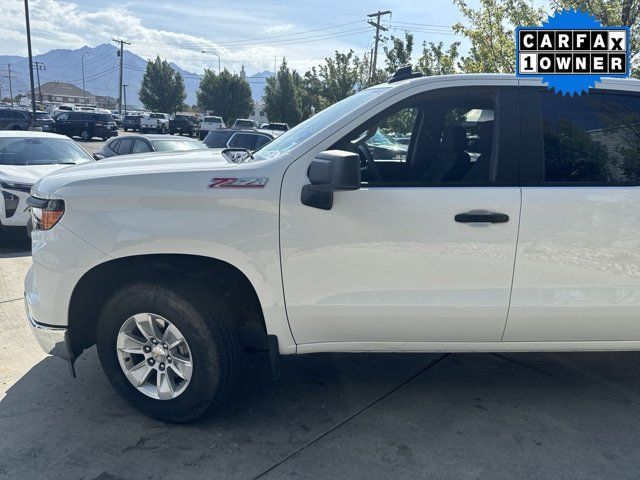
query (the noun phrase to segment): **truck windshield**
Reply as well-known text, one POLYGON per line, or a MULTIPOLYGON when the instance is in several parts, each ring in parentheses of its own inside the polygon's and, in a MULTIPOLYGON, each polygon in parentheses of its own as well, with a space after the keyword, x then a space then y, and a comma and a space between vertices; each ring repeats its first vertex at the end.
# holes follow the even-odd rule
POLYGON ((388 89, 386 88, 372 88, 357 93, 329 107, 313 116, 289 130, 256 152, 254 154, 254 161, 264 160, 286 154, 294 148, 330 124, 349 113, 362 104, 376 97, 388 89))
POLYGON ((0 165, 18 165, 22 166, 31 165, 64 164, 73 164, 91 161, 91 157, 71 140, 51 138, 0 138, 0 165))

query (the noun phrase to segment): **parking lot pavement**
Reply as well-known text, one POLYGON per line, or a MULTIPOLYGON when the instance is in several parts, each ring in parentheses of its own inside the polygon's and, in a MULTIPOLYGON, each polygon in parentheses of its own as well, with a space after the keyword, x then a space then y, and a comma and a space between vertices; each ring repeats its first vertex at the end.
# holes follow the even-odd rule
POLYGON ((0 245, 0 441, 0 478, 115 480, 159 479, 358 478, 377 479, 422 478, 455 479, 532 479, 637 478, 640 461, 640 353, 569 354, 317 355, 283 358, 281 379, 273 383, 265 357, 258 355, 248 360, 236 394, 212 415, 190 425, 172 425, 152 420, 131 409, 112 391, 99 367, 95 349, 88 350, 77 362, 78 379, 71 378, 63 361, 43 355, 25 325, 21 278, 31 262, 24 244, 0 245))

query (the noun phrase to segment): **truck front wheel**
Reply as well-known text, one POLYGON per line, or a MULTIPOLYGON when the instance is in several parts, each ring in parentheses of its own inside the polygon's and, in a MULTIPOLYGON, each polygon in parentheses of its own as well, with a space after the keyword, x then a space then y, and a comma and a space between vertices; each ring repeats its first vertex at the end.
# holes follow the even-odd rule
POLYGON ((153 283, 139 283, 122 288, 108 300, 100 316, 97 331, 97 347, 102 367, 111 384, 127 402, 153 417, 169 422, 187 422, 198 418, 219 403, 231 388, 237 376, 239 351, 237 335, 223 297, 204 293, 195 285, 165 285, 153 283))

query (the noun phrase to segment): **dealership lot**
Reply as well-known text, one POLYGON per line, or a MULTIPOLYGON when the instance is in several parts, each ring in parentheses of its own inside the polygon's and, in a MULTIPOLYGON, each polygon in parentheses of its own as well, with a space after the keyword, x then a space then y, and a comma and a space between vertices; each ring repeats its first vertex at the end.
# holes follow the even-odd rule
POLYGON ((147 418, 125 404, 109 386, 100 368, 94 348, 77 361, 78 378, 72 379, 63 361, 43 355, 27 328, 23 313, 22 278, 31 261, 27 242, 4 241, 0 250, 0 433, 0 479, 31 478, 107 479, 186 478, 352 478, 356 473, 373 478, 492 478, 636 478, 640 456, 640 394, 640 353, 563 354, 347 355, 317 355, 283 359, 281 379, 272 383, 265 356, 249 356, 238 392, 214 414, 190 425, 169 425, 147 418))

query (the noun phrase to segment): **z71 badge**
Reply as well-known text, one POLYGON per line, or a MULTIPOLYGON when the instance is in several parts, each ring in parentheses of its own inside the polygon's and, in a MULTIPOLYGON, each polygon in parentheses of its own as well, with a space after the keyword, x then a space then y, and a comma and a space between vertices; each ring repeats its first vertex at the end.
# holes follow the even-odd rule
POLYGON ((208 188, 263 188, 266 184, 269 178, 248 178, 227 177, 223 178, 213 178, 210 182, 208 188))

